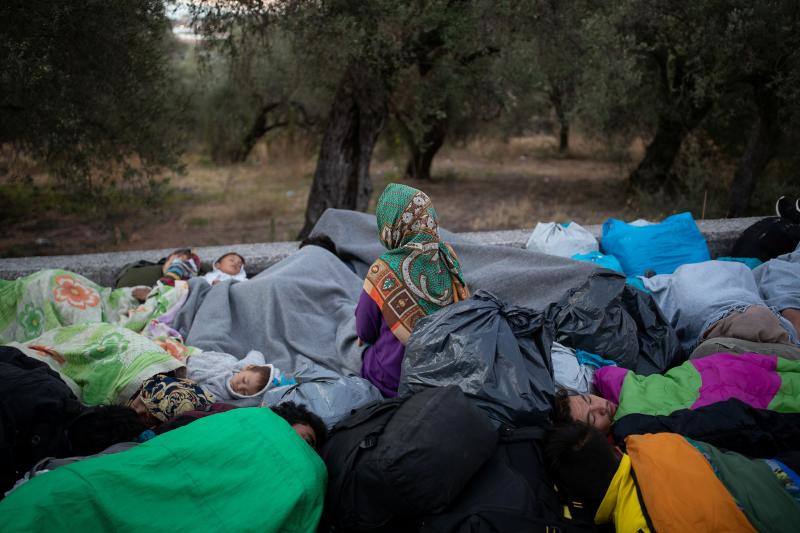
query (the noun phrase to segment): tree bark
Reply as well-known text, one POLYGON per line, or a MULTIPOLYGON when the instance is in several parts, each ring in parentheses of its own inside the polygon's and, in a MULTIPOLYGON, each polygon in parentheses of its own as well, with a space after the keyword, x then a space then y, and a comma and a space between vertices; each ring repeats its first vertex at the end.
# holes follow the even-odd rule
POLYGON ((735 217, 743 216, 746 212, 757 182, 767 165, 774 155, 782 133, 778 119, 779 105, 776 97, 768 89, 760 88, 755 91, 755 101, 758 114, 752 129, 744 152, 737 167, 732 181, 730 194, 728 216, 735 217))
POLYGON ((351 209, 363 211, 367 209, 372 189, 369 168, 373 150, 378 137, 385 124, 388 113, 388 91, 381 76, 357 65, 350 65, 340 82, 330 110, 324 132, 312 185, 308 199, 304 225, 299 235, 300 239, 305 238, 324 211, 329 208, 351 209))
POLYGON ((674 112, 662 114, 659 118, 655 136, 647 146, 644 157, 638 166, 630 175, 629 180, 631 185, 644 191, 653 192, 666 189, 671 185, 672 179, 671 171, 684 139, 700 122, 711 107, 706 105, 700 108, 694 108, 686 115, 684 120, 674 118, 674 112))
POLYGON ((442 116, 435 118, 423 136, 422 143, 418 146, 413 139, 408 139, 409 148, 411 153, 408 162, 406 166, 405 177, 411 179, 430 180, 432 163, 436 154, 444 143, 448 129, 448 122, 447 113, 442 116))
POLYGON ((549 92, 549 97, 557 117, 559 124, 559 153, 564 153, 568 151, 569 147, 569 132, 570 128, 569 121, 565 110, 561 93, 555 85, 551 84, 551 89, 549 92))

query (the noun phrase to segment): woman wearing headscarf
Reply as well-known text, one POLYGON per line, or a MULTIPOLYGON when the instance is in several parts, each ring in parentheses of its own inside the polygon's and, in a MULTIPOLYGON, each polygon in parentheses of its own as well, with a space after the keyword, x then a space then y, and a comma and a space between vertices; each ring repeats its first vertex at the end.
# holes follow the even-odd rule
POLYGON ((356 310, 356 332, 360 341, 369 345, 363 355, 362 376, 370 381, 387 397, 396 396, 405 347, 417 320, 436 311, 445 306, 469 297, 469 292, 463 278, 459 261, 451 246, 439 240, 437 216, 430 199, 424 192, 406 185, 392 183, 387 186, 378 200, 376 212, 379 239, 387 250, 370 266, 356 310))

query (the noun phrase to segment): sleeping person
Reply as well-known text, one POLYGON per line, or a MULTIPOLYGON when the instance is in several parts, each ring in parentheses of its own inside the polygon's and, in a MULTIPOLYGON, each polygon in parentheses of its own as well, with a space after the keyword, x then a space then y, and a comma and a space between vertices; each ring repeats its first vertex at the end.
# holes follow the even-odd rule
POLYGON ((231 404, 240 407, 248 407, 260 405, 264 393, 272 387, 293 384, 295 380, 284 375, 274 365, 266 363, 264 356, 261 352, 251 350, 242 360, 238 359, 232 355, 218 352, 204 352, 190 357, 187 361, 187 377, 200 385, 214 395, 217 401, 231 404))
POLYGON ((245 259, 239 254, 235 252, 228 252, 215 261, 212 272, 207 273, 204 278, 209 284, 214 285, 231 279, 241 281, 247 280, 247 276, 245 270, 245 259))
POLYGON ((405 185, 392 183, 387 186, 378 200, 376 212, 379 239, 387 250, 370 266, 356 309, 356 331, 359 341, 368 345, 363 355, 362 376, 371 382, 387 397, 396 396, 406 344, 417 320, 446 306, 470 296, 463 278, 459 261, 451 246, 440 241, 436 212, 429 197, 422 191, 405 185))
POLYGON ((800 387, 800 361, 753 353, 738 354, 721 353, 685 362, 661 375, 642 376, 621 367, 605 366, 594 372, 594 388, 600 395, 580 394, 564 389, 557 392, 552 417, 555 423, 581 422, 592 426, 604 433, 613 433, 617 440, 635 432, 672 431, 744 453, 767 447, 785 451, 788 444, 800 445, 800 399, 796 392, 800 387))

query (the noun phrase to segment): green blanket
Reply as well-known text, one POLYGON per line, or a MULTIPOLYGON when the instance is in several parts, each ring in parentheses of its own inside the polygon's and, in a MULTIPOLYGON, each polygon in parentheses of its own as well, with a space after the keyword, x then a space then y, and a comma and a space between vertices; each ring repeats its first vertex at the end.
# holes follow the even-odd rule
POLYGON ((0 503, 0 531, 81 531, 196 531, 315 532, 322 510, 326 479, 324 463, 286 422, 266 408, 243 408, 207 417, 155 438, 128 451, 81 461, 36 477, 13 492, 0 503))
POLYGON ((122 404, 128 401, 144 380, 156 374, 170 371, 184 366, 183 360, 171 355, 156 342, 130 330, 113 324, 95 323, 91 324, 80 324, 52 329, 36 338, 24 343, 9 343, 29 356, 45 362, 58 373, 84 403, 91 405, 104 404, 122 404))
POLYGON ((0 344, 12 342, 24 342, 37 337, 47 330, 62 326, 102 322, 118 324, 134 331, 141 332, 150 321, 162 315, 174 306, 182 303, 188 293, 188 286, 182 284, 175 287, 159 285, 152 290, 146 302, 142 304, 131 296, 132 288, 113 289, 102 287, 80 275, 62 270, 43 270, 28 276, 11 281, 0 280, 0 344))

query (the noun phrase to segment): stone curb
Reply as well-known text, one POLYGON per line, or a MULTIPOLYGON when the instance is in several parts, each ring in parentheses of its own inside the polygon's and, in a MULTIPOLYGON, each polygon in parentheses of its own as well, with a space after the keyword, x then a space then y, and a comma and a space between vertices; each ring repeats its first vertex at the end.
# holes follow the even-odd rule
MULTIPOLYGON (((46 268, 60 268, 81 274, 103 286, 111 286, 118 271, 125 265, 142 259, 156 261, 168 254, 172 249, 148 250, 75 255, 24 257, 20 258, 0 259, 0 279, 14 279, 46 268)), ((229 251, 235 250, 247 259, 247 272, 251 276, 276 263, 297 250, 298 242, 250 243, 196 248, 198 255, 206 261, 212 260, 229 251)), ((727 255, 736 240, 743 230, 763 217, 706 220, 696 222, 708 242, 712 257, 727 255)), ((462 237, 481 244, 516 247, 523 248, 532 229, 489 231, 461 233, 462 237)), ((585 228, 599 239, 602 232, 602 225, 592 225, 585 228)))

